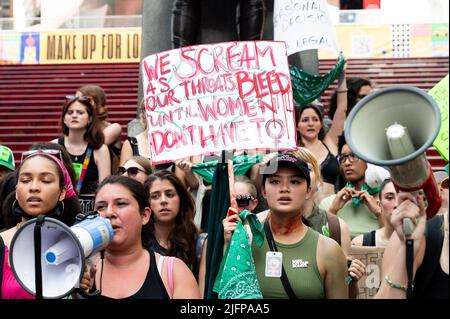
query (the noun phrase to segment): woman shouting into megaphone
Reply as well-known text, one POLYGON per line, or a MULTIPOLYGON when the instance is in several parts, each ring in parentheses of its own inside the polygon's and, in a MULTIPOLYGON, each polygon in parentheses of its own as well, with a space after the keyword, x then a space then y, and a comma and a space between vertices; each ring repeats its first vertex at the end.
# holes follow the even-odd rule
MULTIPOLYGON (((62 161, 60 152, 56 150, 36 150, 23 153, 21 165, 18 169, 17 174, 16 199, 12 205, 13 213, 21 216, 21 221, 15 227, 11 228, 0 234, 2 242, 0 244, 0 251, 5 253, 0 261, 0 284, 1 289, 0 299, 31 299, 35 297, 20 285, 13 273, 9 258, 9 249, 14 236, 19 228, 28 220, 36 218, 42 215, 58 219, 70 226, 75 220, 75 216, 70 213, 78 211, 69 207, 64 207, 63 200, 66 204, 74 201, 64 201, 75 196, 69 174, 62 161)), ((30 251, 25 254, 33 254, 33 247, 30 247, 30 251)))
POLYGON ((95 199, 95 208, 100 216, 110 220, 114 233, 113 241, 106 247, 103 263, 99 260, 96 266, 95 280, 92 290, 98 289, 101 293, 99 297, 103 299, 158 299, 181 298, 185 299, 200 298, 199 288, 193 274, 187 266, 180 258, 166 257, 150 250, 146 246, 149 241, 149 233, 150 229, 148 224, 151 214, 148 192, 140 182, 125 176, 109 176, 99 185, 95 199))

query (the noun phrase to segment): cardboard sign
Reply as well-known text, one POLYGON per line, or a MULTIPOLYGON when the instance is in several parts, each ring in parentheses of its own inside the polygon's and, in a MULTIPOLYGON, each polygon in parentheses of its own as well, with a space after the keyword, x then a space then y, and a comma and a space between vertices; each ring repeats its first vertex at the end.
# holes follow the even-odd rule
POLYGON ((292 89, 285 44, 281 42, 267 41, 246 41, 192 46, 151 55, 145 58, 141 63, 150 152, 153 163, 162 163, 192 156, 220 152, 224 150, 244 150, 265 149, 291 150, 296 148, 296 135, 292 89))
POLYGON ((428 92, 435 100, 440 110, 441 116, 441 124, 439 132, 437 137, 433 144, 436 149, 447 162, 449 158, 449 120, 448 116, 449 110, 449 75, 447 75, 435 86, 428 92))
POLYGON ((350 251, 350 255, 355 258, 359 260, 366 265, 365 273, 362 278, 358 282, 358 286, 359 292, 357 298, 360 299, 372 299, 378 291, 381 283, 381 264, 384 251, 384 248, 379 247, 367 246, 353 246, 352 244, 350 251))
POLYGON ((288 53, 289 55, 301 51, 313 49, 327 49, 338 52, 336 37, 329 15, 327 1, 325 0, 275 0, 273 21, 274 25, 274 39, 286 42, 288 53))

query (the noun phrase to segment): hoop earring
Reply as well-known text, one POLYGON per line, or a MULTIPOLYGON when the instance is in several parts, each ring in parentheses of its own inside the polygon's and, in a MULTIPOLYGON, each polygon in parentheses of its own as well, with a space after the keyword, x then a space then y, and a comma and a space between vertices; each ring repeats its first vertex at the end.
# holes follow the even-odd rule
POLYGON ((23 212, 21 208, 18 204, 18 203, 17 199, 15 199, 12 205, 12 214, 16 217, 22 217, 24 212, 23 212))

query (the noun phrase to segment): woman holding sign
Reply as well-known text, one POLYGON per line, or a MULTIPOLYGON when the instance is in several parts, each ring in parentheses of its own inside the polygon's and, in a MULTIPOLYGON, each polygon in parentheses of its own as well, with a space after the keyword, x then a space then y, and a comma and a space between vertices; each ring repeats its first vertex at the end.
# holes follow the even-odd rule
POLYGON ((93 105, 88 97, 82 96, 68 96, 63 108, 61 123, 61 128, 64 136, 51 142, 61 144, 69 153, 77 176, 77 181, 76 190, 80 199, 80 204, 83 212, 88 212, 93 210, 93 198, 99 182, 111 174, 111 162, 108 148, 104 143, 104 136, 98 124, 97 116, 93 105))
MULTIPOLYGON (((347 275, 347 269, 345 256, 341 248, 335 241, 320 234, 305 225, 301 217, 304 204, 313 194, 309 169, 307 163, 299 158, 296 154, 288 152, 271 160, 265 169, 263 177, 262 192, 268 203, 269 211, 266 217, 258 216, 264 225, 265 237, 263 244, 259 249, 253 242, 252 251, 257 275, 261 290, 264 298, 276 298, 289 299, 306 298, 310 299, 329 298, 348 298, 347 275)), ((229 242, 237 216, 232 214, 223 220, 225 242, 229 242)))
POLYGON ((311 151, 320 163, 320 170, 323 183, 319 189, 318 203, 324 198, 335 193, 335 187, 339 174, 339 164, 336 158, 338 151, 338 140, 343 131, 347 108, 347 86, 345 76, 346 63, 343 72, 338 78, 337 99, 338 107, 332 123, 326 134, 325 131, 323 115, 321 108, 315 102, 296 109, 296 120, 298 133, 297 139, 301 145, 311 151))

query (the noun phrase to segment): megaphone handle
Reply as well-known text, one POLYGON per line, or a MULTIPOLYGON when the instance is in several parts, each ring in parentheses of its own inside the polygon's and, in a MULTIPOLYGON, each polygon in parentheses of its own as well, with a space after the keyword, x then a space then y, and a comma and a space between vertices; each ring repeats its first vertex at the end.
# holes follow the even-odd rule
MULTIPOLYGON (((104 264, 104 257, 105 251, 103 250, 101 251, 100 252, 101 264, 100 283, 100 287, 94 291, 92 292, 88 292, 83 289, 79 288, 77 288, 75 289, 77 293, 81 295, 83 298, 87 299, 97 297, 101 295, 102 287, 103 268, 104 264)), ((94 283, 95 285, 95 281, 94 279, 94 283)))
POLYGON ((42 278, 41 250, 41 228, 45 221, 45 215, 41 215, 37 217, 36 222, 34 228, 34 254, 35 276, 35 281, 36 299, 43 299, 42 278))

